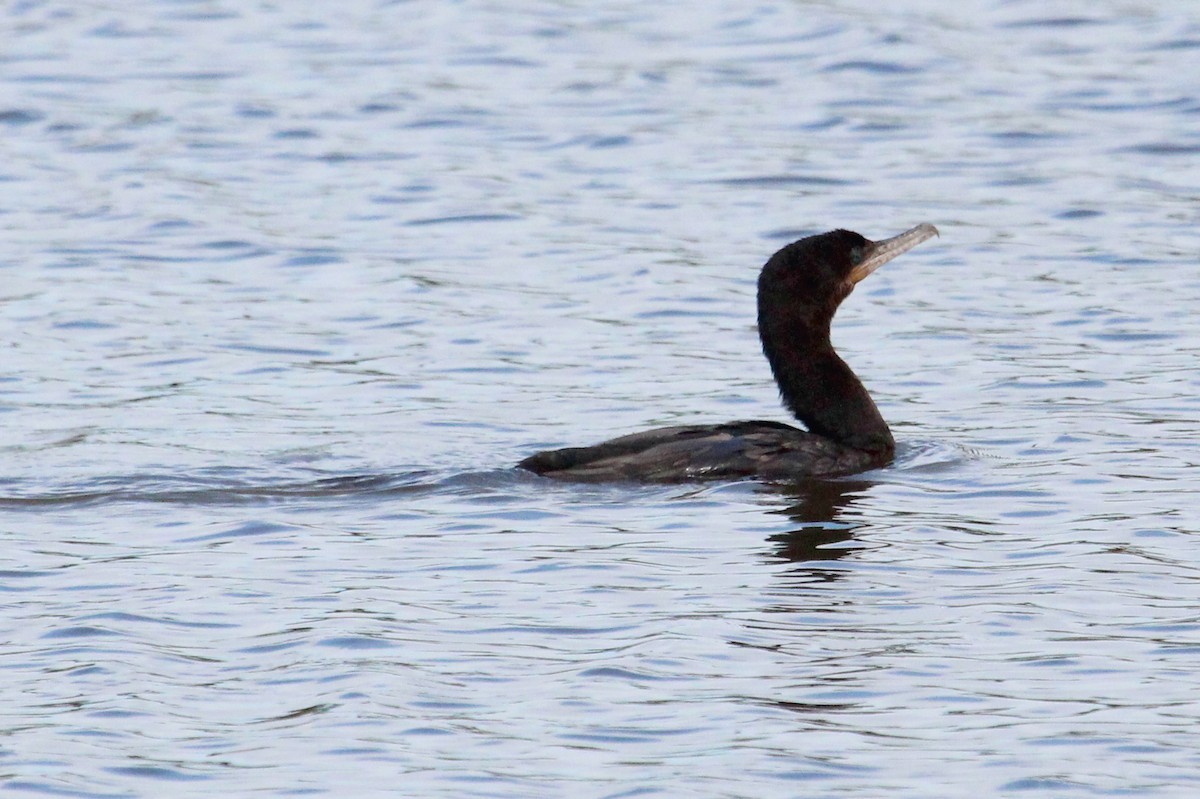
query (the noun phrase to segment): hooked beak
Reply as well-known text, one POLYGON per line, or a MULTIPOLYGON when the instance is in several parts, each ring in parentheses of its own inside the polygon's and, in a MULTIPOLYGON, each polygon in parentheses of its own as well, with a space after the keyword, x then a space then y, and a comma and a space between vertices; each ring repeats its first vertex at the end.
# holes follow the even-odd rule
POLYGON ((864 259, 848 273, 851 284, 857 284, 885 263, 932 237, 939 235, 938 230, 932 224, 922 223, 896 236, 869 244, 864 259))

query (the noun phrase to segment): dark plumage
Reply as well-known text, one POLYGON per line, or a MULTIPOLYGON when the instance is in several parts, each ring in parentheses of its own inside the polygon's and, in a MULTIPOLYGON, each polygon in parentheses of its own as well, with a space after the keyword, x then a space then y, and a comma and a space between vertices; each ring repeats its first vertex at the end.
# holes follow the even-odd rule
POLYGON ((858 282, 889 260, 937 234, 933 225, 923 224, 890 239, 873 242, 852 231, 838 230, 801 239, 776 252, 762 269, 758 283, 758 327, 763 350, 777 382, 783 402, 807 430, 772 421, 743 421, 714 425, 675 426, 631 434, 592 446, 540 452, 518 463, 519 467, 548 477, 588 481, 634 480, 651 482, 751 478, 774 480, 851 474, 890 463, 896 447, 890 431, 866 389, 832 347, 829 330, 836 310, 858 282))

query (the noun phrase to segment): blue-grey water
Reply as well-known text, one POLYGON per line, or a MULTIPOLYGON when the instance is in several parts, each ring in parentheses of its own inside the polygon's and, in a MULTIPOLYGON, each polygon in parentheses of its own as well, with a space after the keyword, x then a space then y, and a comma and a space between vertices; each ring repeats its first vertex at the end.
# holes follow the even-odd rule
POLYGON ((1191 3, 964 0, 642 3, 143 0, 77 3, 17 1, 0 10, 0 464, 0 707, 0 787, 13 796, 814 797, 1190 797, 1200 790, 1200 8, 1191 3), (835 321, 835 343, 871 389, 901 446, 895 465, 853 478, 781 487, 749 483, 659 486, 557 484, 510 468, 521 456, 662 424, 785 417, 755 337, 754 278, 769 253, 799 235, 844 226, 878 239, 927 220, 943 233, 862 283, 835 321))

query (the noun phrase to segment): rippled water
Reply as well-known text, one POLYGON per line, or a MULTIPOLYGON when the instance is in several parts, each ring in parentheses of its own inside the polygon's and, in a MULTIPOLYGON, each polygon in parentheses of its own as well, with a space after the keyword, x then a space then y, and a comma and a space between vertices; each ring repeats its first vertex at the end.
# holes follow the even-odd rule
POLYGON ((1200 325, 1200 11, 1180 3, 864 2, 642 4, 349 2, 332 5, 146 0, 124 3, 12 2, 0 19, 2 405, 3 785, 9 793, 74 797, 307 795, 452 797, 1190 796, 1200 789, 1200 577, 1196 564, 1200 325), (797 485, 583 486, 555 484, 509 468, 526 453, 673 422, 783 417, 753 330, 756 269, 784 241, 840 225, 880 238, 926 220, 943 235, 880 271, 843 306, 834 338, 872 390, 901 443, 896 465, 853 479, 797 485))

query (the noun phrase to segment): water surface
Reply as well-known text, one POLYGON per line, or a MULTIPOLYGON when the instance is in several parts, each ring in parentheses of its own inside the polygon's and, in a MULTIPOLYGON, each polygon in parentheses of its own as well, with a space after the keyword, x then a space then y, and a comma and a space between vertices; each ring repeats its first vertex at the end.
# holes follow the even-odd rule
POLYGON ((435 3, 249 4, 144 0, 122 4, 14 3, 0 19, 0 178, 3 467, 0 474, 5 691, 1 783, 13 795, 109 797, 294 795, 458 797, 1193 796, 1200 781, 1200 577, 1195 562, 1199 325, 1200 17, 1185 5, 1001 2, 689 4, 435 3), (754 278, 766 256, 795 237, 843 225, 879 239, 927 220, 943 233, 863 283, 836 320, 835 343, 871 389, 901 444, 896 464, 852 479, 792 485, 572 486, 518 473, 510 465, 538 448, 579 444, 657 424, 783 417, 754 332, 754 278))

